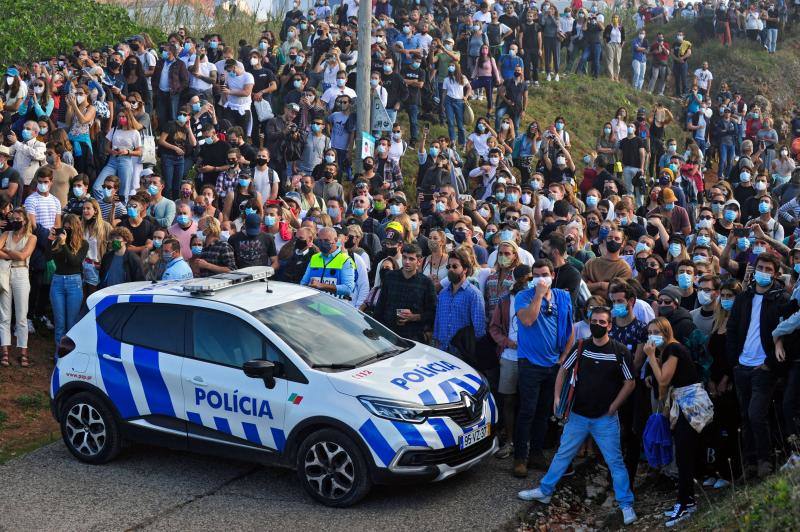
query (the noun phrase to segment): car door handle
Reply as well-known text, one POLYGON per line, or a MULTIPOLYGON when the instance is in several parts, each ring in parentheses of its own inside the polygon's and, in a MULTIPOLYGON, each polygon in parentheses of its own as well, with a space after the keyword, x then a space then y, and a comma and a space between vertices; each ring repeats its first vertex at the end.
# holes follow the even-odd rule
POLYGON ((194 377, 185 379, 189 382, 199 386, 207 386, 207 385, 201 377, 197 376, 194 377))
POLYGON ((120 363, 122 362, 122 359, 120 357, 116 357, 112 355, 108 354, 103 354, 102 356, 104 359, 120 363))

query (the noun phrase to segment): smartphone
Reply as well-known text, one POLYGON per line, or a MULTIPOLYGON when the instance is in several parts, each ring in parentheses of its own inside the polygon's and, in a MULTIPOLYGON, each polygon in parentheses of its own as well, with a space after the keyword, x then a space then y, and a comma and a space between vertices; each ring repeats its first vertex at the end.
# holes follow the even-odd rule
POLYGON ((734 236, 738 238, 747 237, 749 232, 747 228, 735 228, 734 231, 734 236))
POLYGON ((467 194, 459 194, 458 197, 459 202, 465 202, 469 201, 473 199, 471 195, 467 194))
POLYGON ((55 229, 55 235, 58 236, 62 234, 65 234, 66 232, 65 228, 61 227, 55 229))

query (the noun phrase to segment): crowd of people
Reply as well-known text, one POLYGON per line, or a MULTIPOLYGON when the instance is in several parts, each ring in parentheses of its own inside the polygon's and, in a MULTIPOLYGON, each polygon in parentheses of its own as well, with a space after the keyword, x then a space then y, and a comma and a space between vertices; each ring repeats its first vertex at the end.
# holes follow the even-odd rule
POLYGON ((378 0, 372 7, 370 95, 356 94, 357 34, 358 4, 352 0, 334 6, 319 0, 308 11, 294 3, 277 34, 265 29, 257 42, 226 43, 218 34, 193 36, 182 27, 159 44, 140 34, 100 50, 74 43, 73 49, 38 63, 8 65, 0 83, 2 138, 0 157, 0 366, 11 366, 12 318, 20 366, 30 366, 26 340, 39 326, 54 329, 56 345, 84 312, 86 298, 96 290, 123 282, 182 280, 258 265, 274 267, 276 280, 302 284, 344 299, 404 337, 449 351, 487 374, 501 409, 499 460, 511 458, 514 476, 547 470, 539 485, 518 495, 547 503, 575 456, 602 453, 626 524, 636 520, 633 504, 641 453, 678 484, 677 504, 665 514, 670 527, 695 512, 694 480, 721 489, 735 478, 767 475, 779 457, 796 448, 800 407, 800 351, 790 348, 800 333, 800 168, 800 110, 785 118, 765 98, 741 93, 707 63, 695 64, 683 32, 660 34, 660 23, 678 18, 730 46, 748 46, 751 38, 773 53, 789 13, 785 2, 716 2, 639 7, 628 41, 620 10, 576 0, 560 14, 553 3, 378 0), (575 154, 567 121, 558 111, 521 122, 541 74, 553 84, 571 70, 601 75, 601 58, 611 79, 629 77, 620 65, 623 46, 632 47, 632 88, 641 90, 649 70, 651 91, 663 94, 671 66, 677 102, 663 99, 651 109, 622 107, 598 121, 594 150, 575 154), (374 154, 353 165, 356 132, 355 101, 364 96, 383 103, 392 129, 377 132, 374 154), (655 464, 651 426, 662 420, 674 439, 674 458, 655 464), (473 99, 485 99, 487 110, 467 135, 465 119, 473 99), (552 434, 560 434, 560 446, 549 464, 543 452, 552 434), (425 118, 447 124, 448 135, 434 135, 425 118))

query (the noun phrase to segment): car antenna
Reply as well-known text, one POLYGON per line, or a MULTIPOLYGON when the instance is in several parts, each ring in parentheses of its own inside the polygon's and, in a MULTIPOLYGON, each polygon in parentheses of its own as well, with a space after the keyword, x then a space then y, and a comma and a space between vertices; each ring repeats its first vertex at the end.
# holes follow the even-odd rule
POLYGON ((266 293, 270 293, 269 294, 273 293, 273 291, 269 286, 269 277, 266 277, 264 280, 266 284, 266 293))

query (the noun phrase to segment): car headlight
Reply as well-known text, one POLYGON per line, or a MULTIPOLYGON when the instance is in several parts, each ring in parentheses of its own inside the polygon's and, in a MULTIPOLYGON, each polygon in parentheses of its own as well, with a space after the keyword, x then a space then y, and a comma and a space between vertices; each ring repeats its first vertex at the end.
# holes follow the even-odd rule
POLYGON ((420 405, 398 401, 372 397, 360 396, 359 400, 369 412, 378 417, 390 420, 397 421, 415 423, 423 423, 427 418, 427 409, 420 405))

